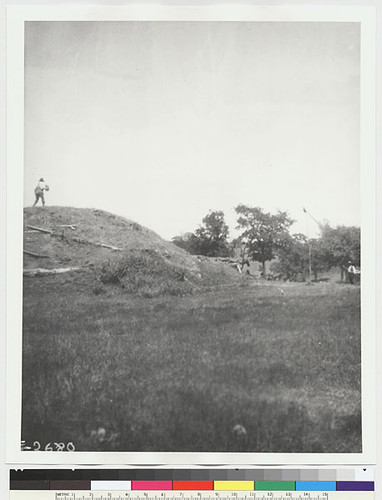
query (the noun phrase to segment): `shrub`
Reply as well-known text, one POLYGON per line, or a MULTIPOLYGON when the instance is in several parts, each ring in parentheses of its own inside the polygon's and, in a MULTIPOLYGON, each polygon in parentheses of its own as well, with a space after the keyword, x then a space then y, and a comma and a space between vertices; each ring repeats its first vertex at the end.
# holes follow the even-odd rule
POLYGON ((102 284, 98 284, 94 286, 92 290, 94 294, 95 295, 99 295, 105 292, 105 290, 102 284))
POLYGON ((127 293, 149 298, 161 295, 184 295, 192 293, 193 288, 184 271, 180 268, 175 266, 169 262, 159 253, 154 250, 148 250, 144 251, 135 251, 127 253, 120 258, 111 260, 105 263, 101 268, 99 274, 100 281, 104 284, 116 285, 122 290, 127 293))

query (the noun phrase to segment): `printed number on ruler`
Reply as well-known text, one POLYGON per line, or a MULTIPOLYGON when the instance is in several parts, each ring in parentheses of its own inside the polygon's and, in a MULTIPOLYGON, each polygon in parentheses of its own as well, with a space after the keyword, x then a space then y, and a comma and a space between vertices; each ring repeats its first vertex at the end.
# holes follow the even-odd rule
POLYGON ((86 494, 80 493, 72 493, 72 496, 68 496, 68 493, 56 493, 56 500, 151 500, 177 500, 181 499, 188 500, 229 500, 233 499, 254 500, 329 500, 329 494, 326 492, 286 492, 234 491, 218 491, 220 492, 206 491, 201 492, 193 491, 177 491, 176 490, 163 492, 154 491, 148 492, 143 491, 115 492, 87 492, 86 494))
POLYGON ((21 451, 53 451, 62 452, 67 451, 71 452, 75 451, 75 446, 72 441, 67 443, 61 442, 49 442, 45 444, 41 444, 39 441, 35 441, 30 445, 25 442, 26 441, 21 441, 21 451))
MULTIPOLYGON (((141 491, 125 491, 115 492, 101 491, 55 492, 54 500, 181 500, 231 500, 235 499, 240 500, 374 500, 374 492, 369 491, 357 492, 332 491, 328 492, 309 492, 295 491, 291 492, 279 491, 275 492, 257 491, 221 491, 217 492, 211 491, 181 491, 171 490, 166 492, 154 491, 147 492, 141 491)), ((52 500, 51 497, 32 496, 29 500, 39 500, 43 499, 52 500)), ((11 497, 11 500, 28 500, 28 497, 11 497)), ((37 492, 40 495, 45 492, 37 492)))
MULTIPOLYGON (((307 492, 297 491, 289 492, 243 491, 205 491, 201 492, 193 491, 181 491, 172 490, 164 492, 154 492, 134 491, 124 492, 124 499, 136 499, 149 500, 156 499, 158 500, 176 498, 192 499, 199 500, 197 499, 223 500, 235 498, 240 499, 266 500, 270 499, 275 500, 290 500, 295 499, 318 500, 328 500, 329 496, 329 492, 307 492)), ((108 493, 108 498, 114 500, 113 493, 108 493)), ((93 500, 97 500, 96 493, 93 500)))

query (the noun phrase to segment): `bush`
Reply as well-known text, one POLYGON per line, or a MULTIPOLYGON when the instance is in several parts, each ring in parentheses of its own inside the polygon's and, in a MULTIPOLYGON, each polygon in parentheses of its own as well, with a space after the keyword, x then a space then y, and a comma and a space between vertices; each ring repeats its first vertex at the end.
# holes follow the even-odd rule
POLYGON ((99 275, 100 281, 104 284, 116 285, 122 290, 127 293, 149 298, 161 295, 184 295, 192 293, 193 288, 184 271, 170 263, 161 255, 154 250, 148 250, 144 251, 134 251, 124 255, 121 258, 112 260, 104 264, 100 270, 99 275))
POLYGON ((105 292, 105 290, 102 284, 98 284, 94 286, 92 290, 94 294, 95 295, 99 295, 105 292))

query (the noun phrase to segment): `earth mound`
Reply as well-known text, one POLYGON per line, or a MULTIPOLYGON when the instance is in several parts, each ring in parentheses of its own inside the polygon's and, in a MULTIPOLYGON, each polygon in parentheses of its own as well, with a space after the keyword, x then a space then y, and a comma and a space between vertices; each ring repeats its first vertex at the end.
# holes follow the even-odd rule
MULTIPOLYGON (((101 293, 108 290, 119 291, 150 297, 165 294, 178 295, 187 294, 201 288, 239 283, 242 277, 226 263, 210 258, 192 255, 171 243, 164 240, 154 232, 130 220, 101 210, 54 206, 24 208, 24 275, 29 276, 41 276, 53 273, 60 274, 70 270, 83 271, 93 279, 93 293, 101 293)), ((76 273, 77 281, 84 272, 76 273)))

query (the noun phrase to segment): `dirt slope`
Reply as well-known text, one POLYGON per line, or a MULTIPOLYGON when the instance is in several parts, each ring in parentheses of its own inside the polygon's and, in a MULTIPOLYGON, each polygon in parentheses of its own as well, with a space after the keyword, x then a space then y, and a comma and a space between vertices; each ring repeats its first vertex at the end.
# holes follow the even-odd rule
POLYGON ((145 274, 155 274, 155 280, 160 281, 171 276, 189 283, 193 286, 218 286, 224 284, 235 283, 241 280, 240 275, 228 265, 208 258, 193 256, 169 242, 162 239, 159 235, 135 222, 98 209, 85 209, 53 206, 24 208, 24 251, 29 252, 24 254, 24 270, 39 268, 50 269, 77 267, 93 270, 97 273, 106 266, 108 272, 120 273, 121 263, 124 259, 122 277, 131 280, 132 272, 137 273, 141 276, 145 274), (102 244, 115 247, 122 251, 118 251, 98 246, 102 244), (53 232, 53 234, 41 232, 32 228, 38 228, 53 232))

